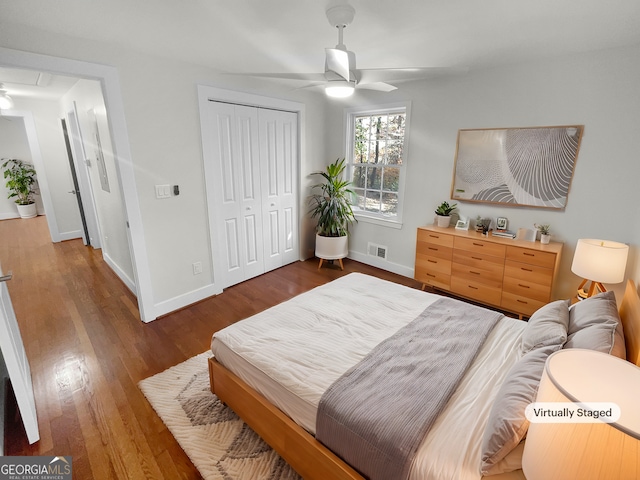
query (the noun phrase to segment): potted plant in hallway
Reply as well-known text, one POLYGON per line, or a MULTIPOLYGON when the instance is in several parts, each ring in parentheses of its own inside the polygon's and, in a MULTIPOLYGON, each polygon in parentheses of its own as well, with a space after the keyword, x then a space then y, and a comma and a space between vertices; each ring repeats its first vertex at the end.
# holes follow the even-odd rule
POLYGON ((21 218, 34 218, 37 214, 34 196, 37 192, 36 187, 36 172, 33 166, 30 164, 18 159, 3 159, 2 167, 4 170, 4 178, 7 179, 6 186, 9 192, 8 199, 16 198, 15 203, 17 204, 18 212, 21 218))
POLYGON ((449 227, 451 218, 451 213, 457 208, 457 204, 450 205, 448 202, 444 201, 436 208, 435 212, 437 216, 437 225, 440 227, 449 227))
POLYGON ((349 188, 352 182, 342 179, 345 168, 345 159, 338 159, 326 167, 325 171, 315 172, 311 175, 321 175, 325 182, 311 186, 313 191, 319 191, 312 195, 310 201, 312 207, 310 211, 312 218, 318 218, 316 233, 316 243, 315 254, 320 260, 318 269, 322 266, 323 260, 339 260, 341 268, 343 268, 342 261, 348 254, 348 227, 355 219, 350 200, 356 194, 349 188))

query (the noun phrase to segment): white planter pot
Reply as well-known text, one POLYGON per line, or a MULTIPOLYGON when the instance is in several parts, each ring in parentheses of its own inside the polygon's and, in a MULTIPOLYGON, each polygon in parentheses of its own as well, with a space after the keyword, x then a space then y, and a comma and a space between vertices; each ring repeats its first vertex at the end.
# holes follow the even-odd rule
POLYGON ((544 235, 546 234, 541 234, 540 240, 541 242, 541 244, 549 244, 551 236, 550 234, 544 235))
POLYGON ((315 253, 316 257, 327 260, 334 260, 347 257, 348 253, 348 236, 334 237, 328 237, 316 235, 316 244, 315 253))
POLYGON ((445 216, 437 215, 437 226, 440 227, 447 227, 450 225, 450 221, 451 217, 449 216, 445 216))
POLYGON ((16 204, 18 209, 18 212, 21 218, 33 218, 37 216, 37 210, 36 205, 37 204, 33 203, 32 204, 24 205, 16 204))

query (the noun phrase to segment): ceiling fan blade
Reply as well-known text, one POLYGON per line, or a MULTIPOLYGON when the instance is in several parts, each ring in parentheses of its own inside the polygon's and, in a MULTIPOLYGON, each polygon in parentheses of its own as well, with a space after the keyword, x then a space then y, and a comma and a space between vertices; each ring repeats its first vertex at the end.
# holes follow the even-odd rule
POLYGON ((363 69, 357 71, 360 85, 378 82, 385 82, 389 81, 394 82, 433 78, 440 76, 466 73, 469 68, 457 67, 411 67, 407 68, 397 68, 363 69))
POLYGON ((254 77, 271 78, 285 79, 294 80, 300 80, 312 82, 325 82, 326 78, 324 73, 294 73, 290 72, 274 73, 270 73, 252 72, 246 73, 228 72, 227 75, 250 76, 254 77))
POLYGON ((370 83, 364 83, 366 84, 357 83, 356 89, 365 89, 385 92, 389 92, 397 89, 398 88, 388 83, 380 82, 374 82, 370 83))
POLYGON ((348 81, 350 80, 350 69, 349 52, 339 49, 325 48, 326 56, 325 70, 334 72, 344 79, 348 81))

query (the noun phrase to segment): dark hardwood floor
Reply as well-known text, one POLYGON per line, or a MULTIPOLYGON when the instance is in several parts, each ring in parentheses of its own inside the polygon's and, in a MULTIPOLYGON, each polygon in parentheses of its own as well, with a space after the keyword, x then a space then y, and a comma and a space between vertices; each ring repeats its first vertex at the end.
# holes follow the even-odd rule
POLYGON ((419 284, 411 279, 348 260, 342 272, 337 265, 317 269, 317 261, 297 262, 227 289, 221 294, 147 324, 140 321, 135 297, 106 265, 100 252, 84 246, 79 239, 55 244, 51 242, 45 217, 0 221, 0 262, 4 271, 13 271, 14 276, 8 285, 31 367, 41 439, 29 446, 14 402, 5 426, 5 455, 72 455, 75 479, 198 479, 200 475, 137 387, 139 381, 208 349, 212 334, 223 327, 352 271, 359 271, 418 288, 419 284))

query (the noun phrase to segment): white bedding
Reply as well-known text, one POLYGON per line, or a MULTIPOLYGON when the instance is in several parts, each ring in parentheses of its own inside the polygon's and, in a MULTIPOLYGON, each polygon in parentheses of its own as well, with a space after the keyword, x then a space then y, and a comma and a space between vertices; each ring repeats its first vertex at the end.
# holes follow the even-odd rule
MULTIPOLYGON (((324 391, 342 374, 366 355, 373 347, 419 315, 425 308, 440 297, 363 274, 352 273, 219 331, 213 337, 212 350, 218 361, 235 373, 303 427, 313 433, 318 402, 324 391)), ((480 446, 485 423, 494 397, 509 369, 519 358, 518 346, 525 323, 505 316, 494 329, 442 414, 426 438, 416 457, 411 475, 411 479, 480 479, 480 446)))

